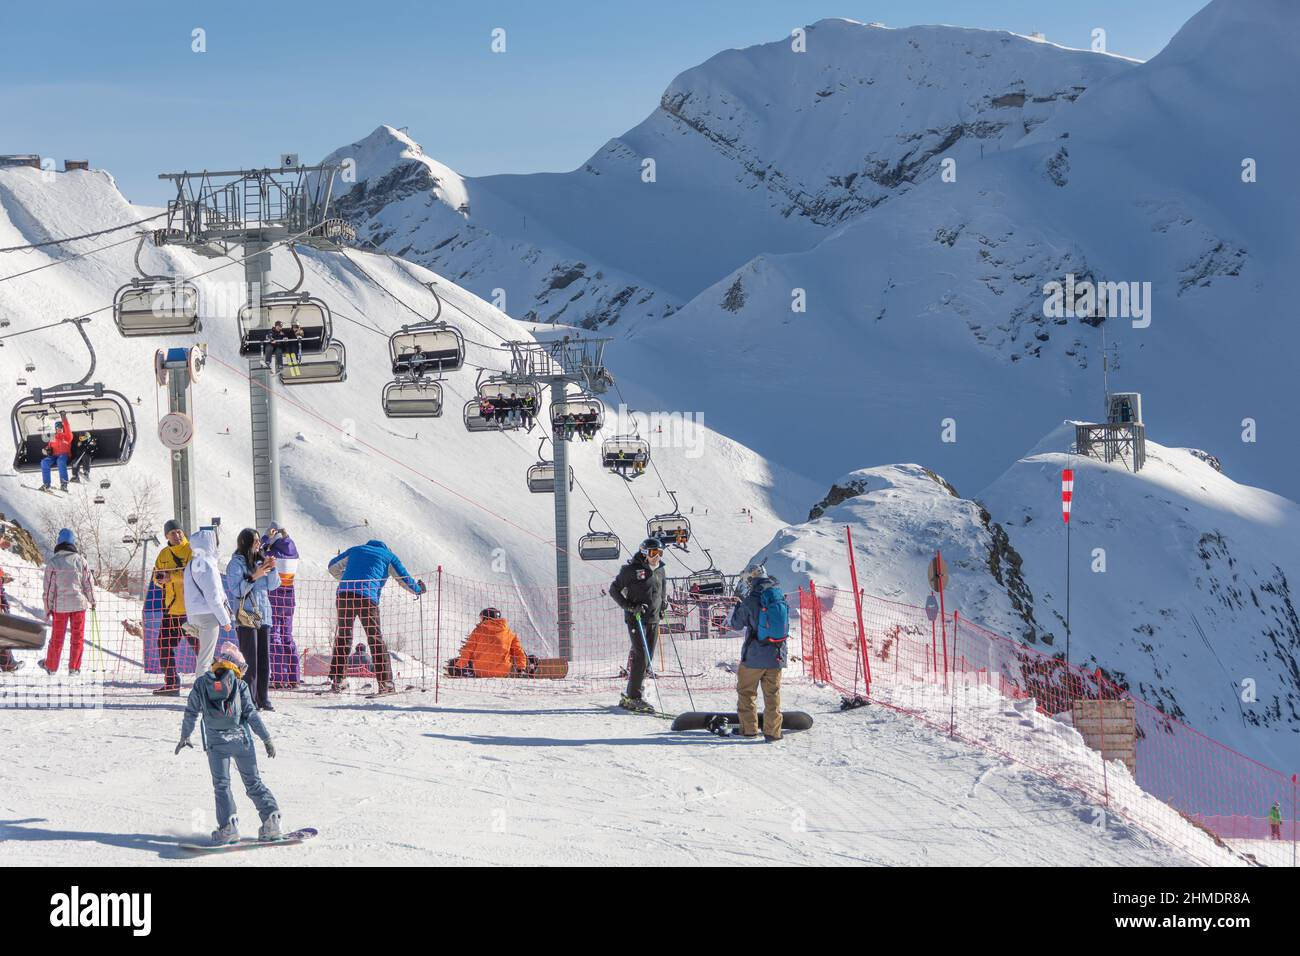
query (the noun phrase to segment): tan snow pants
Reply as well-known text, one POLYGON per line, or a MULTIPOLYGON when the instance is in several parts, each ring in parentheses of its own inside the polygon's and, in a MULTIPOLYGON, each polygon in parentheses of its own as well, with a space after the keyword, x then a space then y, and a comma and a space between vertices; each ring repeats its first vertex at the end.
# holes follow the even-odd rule
POLYGON ((742 734, 752 736, 760 732, 756 704, 758 689, 762 687, 764 702, 764 735, 778 739, 782 736, 782 718, 780 692, 782 670, 778 668, 765 669, 748 667, 742 664, 738 669, 737 691, 738 697, 737 709, 742 734))

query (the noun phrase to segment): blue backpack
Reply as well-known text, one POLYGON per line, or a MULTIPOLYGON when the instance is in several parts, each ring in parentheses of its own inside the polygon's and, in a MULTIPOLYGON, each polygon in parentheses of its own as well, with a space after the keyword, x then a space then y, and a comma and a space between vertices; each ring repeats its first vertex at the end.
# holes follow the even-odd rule
POLYGON ((766 587, 759 596, 759 610, 756 629, 758 642, 768 644, 778 644, 787 640, 789 633, 789 609, 783 592, 778 587, 766 587))

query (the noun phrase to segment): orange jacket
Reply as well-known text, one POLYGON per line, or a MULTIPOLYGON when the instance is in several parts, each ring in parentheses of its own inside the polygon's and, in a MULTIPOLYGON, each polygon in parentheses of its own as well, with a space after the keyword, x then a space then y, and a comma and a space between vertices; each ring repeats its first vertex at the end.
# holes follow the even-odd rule
POLYGON ((527 658, 516 634, 512 631, 504 618, 480 620, 462 648, 454 666, 463 668, 472 664, 474 675, 480 677, 504 677, 510 675, 512 663, 515 669, 522 671, 527 668, 527 658))
POLYGON ((70 455, 73 438, 72 430, 65 414, 48 444, 52 457, 58 457, 62 455, 70 455))

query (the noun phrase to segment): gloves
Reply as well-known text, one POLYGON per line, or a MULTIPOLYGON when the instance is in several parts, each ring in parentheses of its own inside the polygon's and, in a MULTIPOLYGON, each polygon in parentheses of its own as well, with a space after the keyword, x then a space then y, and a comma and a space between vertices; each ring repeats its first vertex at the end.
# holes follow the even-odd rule
POLYGON ((266 752, 269 758, 276 758, 276 749, 272 741, 268 739, 269 740, 264 741, 266 752))
POLYGON ((644 617, 648 615, 650 611, 649 605, 643 603, 635 606, 634 613, 640 616, 644 617))
POLYGON ((179 740, 174 752, 177 756, 183 748, 192 748, 192 744, 189 737, 184 737, 179 740))
POLYGON ((426 583, 422 580, 417 581, 418 589, 418 594, 422 595, 427 593, 428 589, 426 583))

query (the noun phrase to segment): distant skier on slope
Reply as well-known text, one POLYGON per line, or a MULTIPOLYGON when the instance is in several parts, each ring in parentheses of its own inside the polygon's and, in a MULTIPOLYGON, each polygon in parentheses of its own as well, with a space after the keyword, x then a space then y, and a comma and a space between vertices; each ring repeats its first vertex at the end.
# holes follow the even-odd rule
POLYGON ((281 837, 280 812, 276 800, 260 777, 252 737, 253 732, 263 741, 268 757, 276 757, 276 749, 253 701, 251 692, 242 678, 247 663, 234 644, 225 643, 218 650, 211 668, 196 679, 190 692, 175 753, 192 746, 190 739, 197 717, 203 717, 203 740, 213 784, 218 828, 212 834, 213 845, 239 843, 238 821, 230 785, 230 761, 234 761, 248 796, 257 808, 262 822, 258 836, 259 840, 273 840, 281 837))
POLYGON ((742 737, 758 737, 759 729, 756 702, 758 688, 762 686, 765 710, 763 732, 766 741, 776 741, 782 738, 782 718, 780 694, 782 671, 787 664, 788 610, 784 595, 761 563, 749 568, 744 577, 748 592, 732 612, 729 624, 731 629, 745 632, 737 678, 738 710, 742 737))
POLYGON ((665 570, 662 564, 663 544, 658 538, 650 537, 643 541, 638 551, 619 571, 610 588, 610 596, 623 609, 631 643, 631 657, 626 690, 620 701, 620 707, 635 712, 653 712, 653 707, 642 697, 645 674, 657 646, 661 618, 664 612, 666 591, 665 570))
POLYGON ((395 554, 381 540, 371 540, 365 544, 350 548, 335 557, 328 565, 330 573, 340 580, 336 596, 337 630, 330 668, 331 692, 340 693, 346 685, 345 676, 354 622, 360 619, 372 652, 378 694, 395 693, 388 652, 382 638, 379 604, 382 590, 389 576, 395 577, 402 586, 416 595, 422 595, 427 590, 424 582, 413 578, 395 554))
POLYGON ((481 610, 479 622, 460 649, 459 655, 448 663, 448 673, 452 676, 477 677, 507 677, 513 672, 526 672, 529 662, 518 638, 498 609, 490 607, 481 610))

